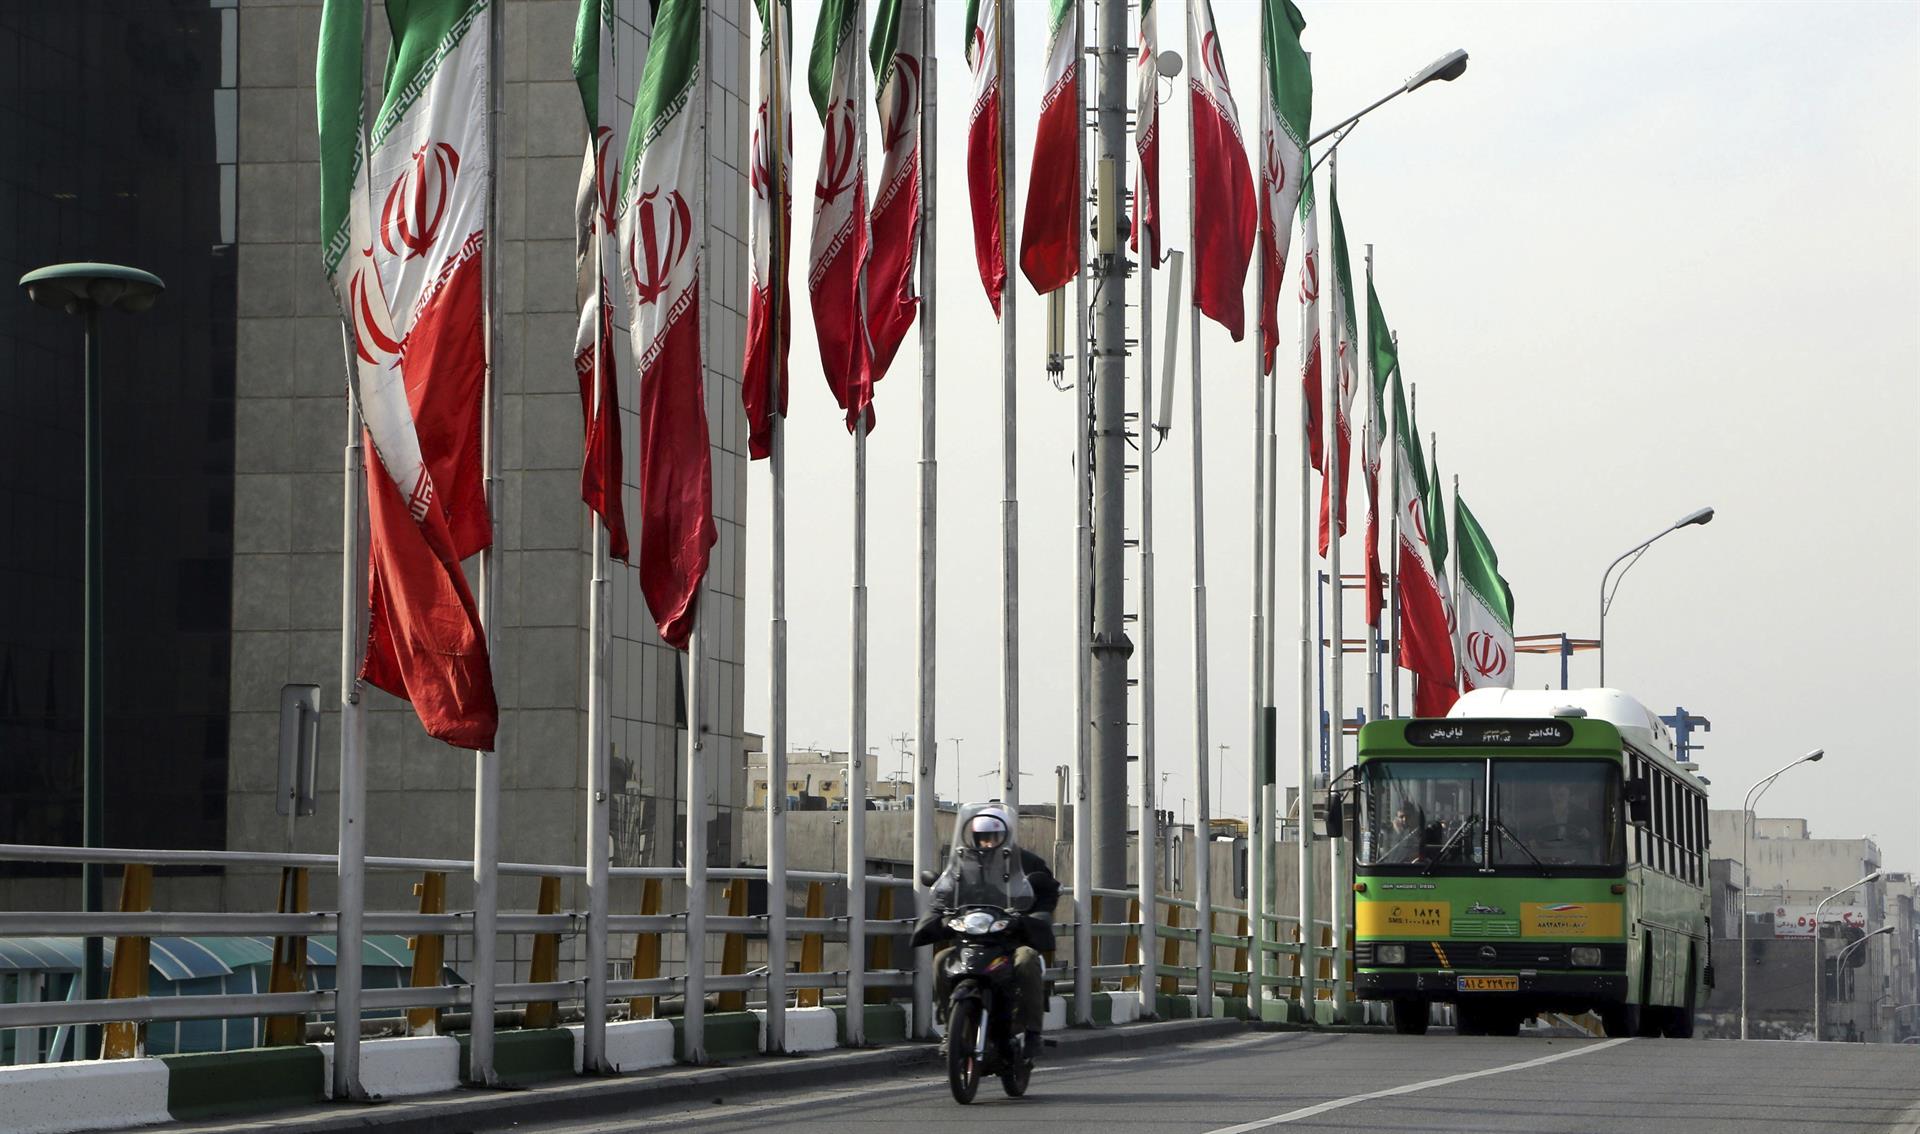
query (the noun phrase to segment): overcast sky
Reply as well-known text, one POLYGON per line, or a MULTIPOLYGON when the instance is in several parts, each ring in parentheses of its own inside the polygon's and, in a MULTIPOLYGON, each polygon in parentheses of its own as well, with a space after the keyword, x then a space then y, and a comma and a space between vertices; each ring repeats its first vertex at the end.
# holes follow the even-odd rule
MULTIPOLYGON (((1472 52, 1468 74, 1399 99, 1369 118, 1341 149, 1341 204, 1355 258, 1375 244, 1377 285, 1439 457, 1488 531, 1515 594, 1517 633, 1596 633, 1599 574, 1615 556, 1703 503, 1718 508, 1713 524, 1668 536, 1628 576, 1609 619, 1609 681, 1665 713, 1681 705, 1714 721, 1700 761, 1717 807, 1736 808, 1754 780, 1816 745, 1830 758, 1780 781, 1761 811, 1810 817, 1816 836, 1875 836, 1893 869, 1920 869, 1920 745, 1914 729, 1920 481, 1914 441, 1920 377, 1920 11, 1914 4, 1328 4, 1303 1, 1319 125, 1356 111, 1450 48, 1472 52)), ((969 96, 959 0, 939 3, 939 787, 952 794, 957 736, 963 797, 989 794, 999 732, 999 334, 973 268, 963 152, 969 96)), ((795 745, 848 745, 851 445, 822 377, 798 268, 789 449, 790 740, 795 745)), ((1072 406, 1044 377, 1043 304, 1019 280, 1022 750, 1027 800, 1052 799, 1052 767, 1072 761, 1072 406)), ((1251 352, 1209 322, 1203 339, 1213 741, 1228 744, 1223 814, 1247 814, 1251 352)), ((882 749, 875 776, 894 771, 894 734, 915 732, 915 598, 920 399, 917 351, 912 336, 876 396, 880 423, 870 442, 870 741, 882 749)), ((1189 376, 1183 356, 1171 436, 1157 452, 1158 757, 1167 807, 1193 795, 1189 376)), ((747 728, 767 727, 767 479, 762 464, 750 474, 747 728)), ((1296 442, 1282 435, 1280 736, 1294 737, 1292 639, 1297 580, 1296 442)), ((1044 50, 1044 5, 1017 3, 1017 164, 1024 189, 1044 50)), ((1249 136, 1258 120, 1256 5, 1218 0, 1227 63, 1249 136)), ((1185 89, 1169 84, 1161 118, 1167 242, 1186 246, 1185 89)), ((820 132, 798 90, 795 182, 813 178, 820 132)), ((1290 263, 1280 355, 1290 377, 1299 348, 1290 263)), ((1161 45, 1184 51, 1183 5, 1162 0, 1161 45)), ((1557 660, 1523 658, 1520 685, 1558 683, 1557 660)), ((818 2, 794 0, 798 55, 811 43, 818 2)), ((1579 655, 1572 683, 1596 683, 1593 654, 1579 655)), ((795 254, 803 258, 811 216, 796 216, 795 254)), ((1358 657, 1346 684, 1355 705, 1365 691, 1358 657)), ((1295 782, 1293 753, 1282 747, 1281 784, 1295 782)), ((1358 495, 1347 563, 1359 556, 1358 495)))

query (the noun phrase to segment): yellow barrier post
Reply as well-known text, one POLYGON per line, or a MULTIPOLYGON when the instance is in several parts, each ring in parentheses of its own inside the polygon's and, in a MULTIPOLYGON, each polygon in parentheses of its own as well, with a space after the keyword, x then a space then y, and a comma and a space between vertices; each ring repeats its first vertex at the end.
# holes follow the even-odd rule
MULTIPOLYGON (((1130 966, 1139 965, 1141 961, 1140 952, 1140 944, 1141 936, 1138 930, 1140 919, 1140 906, 1137 897, 1128 900, 1128 924, 1134 927, 1134 931, 1126 938, 1123 953, 1123 962, 1130 966)), ((1139 976, 1124 976, 1121 982, 1121 991, 1137 991, 1141 988, 1139 976)))
MULTIPOLYGON (((746 972, 746 934, 739 932, 724 933, 720 971, 722 975, 740 975, 746 972)), ((723 891, 723 899, 727 904, 727 915, 734 917, 745 917, 748 911, 748 884, 743 878, 729 881, 723 891)), ((717 993, 717 1011, 746 1011, 747 993, 743 991, 724 991, 717 993)))
MULTIPOLYGON (((409 985, 413 988, 439 987, 443 982, 444 958, 444 936, 440 934, 423 934, 409 937, 407 944, 414 954, 409 985)), ((411 891, 419 898, 419 912, 423 914, 443 914, 446 908, 446 873, 429 871, 423 874, 421 881, 414 884, 411 891)), ((406 1010, 408 1031, 412 1035, 439 1035, 441 1010, 435 1007, 419 1007, 406 1010)))
MULTIPOLYGON (((560 934, 556 932, 541 932, 534 935, 529 971, 530 983, 546 983, 558 980, 558 955, 560 934)), ((530 1029, 553 1027, 557 1013, 557 1001, 539 1001, 526 1004, 523 1016, 523 1026, 530 1029)), ((559 913, 560 908, 561 879, 556 876, 543 876, 540 880, 537 913, 544 915, 559 913)))
MULTIPOLYGON (((149 939, 144 937, 118 937, 116 941, 107 994, 112 999, 125 999, 145 996, 148 990, 149 939)), ((144 1054, 147 1024, 132 1022, 111 1022, 104 1027, 102 1054, 105 1059, 134 1058, 144 1054)), ((153 873, 151 865, 129 864, 124 867, 119 906, 120 912, 146 912, 150 909, 153 873)))
MULTIPOLYGON (((824 936, 816 931, 803 934, 800 954, 799 973, 814 974, 822 971, 824 960, 824 936)), ((824 918, 824 883, 812 882, 808 884, 805 918, 811 919, 824 918)), ((822 990, 817 988, 801 988, 796 990, 796 1008, 819 1007, 822 1002, 822 990)))
MULTIPOLYGON (((1162 964, 1170 969, 1179 966, 1180 943, 1175 933, 1169 933, 1164 942, 1162 964)), ((1179 978, 1170 973, 1159 978, 1158 993, 1165 995, 1177 995, 1179 991, 1179 978)), ((1167 920, 1165 924, 1169 930, 1178 931, 1181 927, 1181 915, 1179 906, 1169 905, 1167 909, 1167 920)))
MULTIPOLYGON (((276 936, 270 974, 269 991, 275 993, 304 991, 306 987, 307 959, 307 939, 303 936, 276 936)), ((282 870, 278 907, 280 913, 304 913, 308 911, 308 872, 306 868, 289 867, 282 870)), ((265 1045, 270 1046, 291 1046, 305 1043, 305 1017, 302 1013, 268 1016, 265 1023, 265 1045)))
MULTIPOLYGON (((660 975, 661 959, 661 935, 656 931, 644 931, 636 934, 632 968, 633 978, 637 980, 654 979, 660 975)), ((640 914, 644 916, 658 915, 661 903, 661 881, 656 878, 647 878, 643 880, 640 914)), ((629 1006, 631 1019, 651 1019, 655 1017, 658 998, 651 996, 637 996, 630 999, 629 1006)))
MULTIPOLYGON (((1238 944, 1234 950, 1233 961, 1233 972, 1244 973, 1248 971, 1248 950, 1244 944, 1238 944)), ((1248 984, 1244 980, 1230 984, 1231 994, 1237 998, 1244 998, 1247 994, 1248 984)), ((1237 918, 1237 933, 1243 940, 1247 938, 1249 930, 1249 921, 1244 913, 1237 918)))
MULTIPOLYGON (((889 934, 869 940, 868 969, 874 971, 887 970, 892 968, 893 937, 889 934)), ((891 920, 894 915, 894 901, 895 887, 886 886, 880 888, 876 896, 875 920, 891 920)), ((883 1004, 892 1002, 894 994, 892 989, 868 987, 865 993, 865 1002, 869 1004, 883 1004)))

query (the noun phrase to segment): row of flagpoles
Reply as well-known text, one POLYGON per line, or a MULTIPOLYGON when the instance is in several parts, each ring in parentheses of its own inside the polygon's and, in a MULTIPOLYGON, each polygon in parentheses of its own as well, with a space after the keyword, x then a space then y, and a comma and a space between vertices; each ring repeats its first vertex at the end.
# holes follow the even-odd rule
MULTIPOLYGON (((345 317, 350 386, 343 654, 342 911, 353 855, 364 854, 363 681, 411 701, 430 735, 476 753, 476 965, 491 963, 497 823, 496 703, 487 648, 496 533, 491 404, 498 321, 495 223, 500 39, 495 0, 422 0, 387 15, 393 46, 376 113, 367 114, 366 0, 326 0, 318 67, 323 261, 345 317), (477 596, 460 563, 481 556, 477 596)), ((663 641, 688 653, 688 799, 704 798, 701 589, 717 535, 703 378, 717 360, 707 347, 708 15, 705 0, 633 5, 652 19, 624 146, 601 97, 614 65, 614 0, 581 0, 573 62, 588 136, 577 197, 577 374, 585 424, 580 492, 595 516, 589 609, 589 922, 606 923, 608 755, 607 606, 613 560, 631 564, 663 641), (638 533, 629 540, 610 277, 618 275, 638 378, 638 533)), ((1318 546, 1338 596, 1360 344, 1349 250, 1337 202, 1337 159, 1328 156, 1333 265, 1326 337, 1319 330, 1319 218, 1312 189, 1311 70, 1291 0, 1262 0, 1259 135, 1250 159, 1209 0, 1188 0, 1190 348, 1193 429, 1195 758, 1198 826, 1210 824, 1200 316, 1214 319, 1238 342, 1254 330, 1254 549, 1250 689, 1254 838, 1270 840, 1272 807, 1280 398, 1276 370, 1282 283, 1297 213, 1301 230, 1300 783, 1343 770, 1344 665, 1334 664, 1326 692, 1336 710, 1331 767, 1312 767, 1311 546, 1318 546), (1310 473, 1322 473, 1314 544, 1310 473), (1243 306, 1247 272, 1256 265, 1252 318, 1243 306), (1335 379, 1321 388, 1324 343, 1335 379)), ((823 0, 805 78, 822 134, 806 275, 821 363, 855 444, 849 798, 865 795, 865 452, 876 388, 917 319, 923 396, 919 611, 918 794, 932 797, 935 578, 933 135, 937 113, 931 0, 876 0, 870 40, 865 0, 823 0), (883 153, 877 195, 868 199, 866 101, 872 78, 883 153)), ((1010 263, 1043 295, 1077 282, 1082 389, 1086 390, 1084 22, 1079 0, 1047 0, 1048 53, 1023 221, 1015 250, 1012 51, 1015 3, 967 0, 965 15, 971 87, 966 175, 978 274, 1002 328, 1002 799, 1017 807, 1019 773, 1015 299, 1010 263)), ((1368 252, 1367 387, 1360 470, 1367 494, 1364 582, 1370 716, 1383 714, 1378 641, 1387 633, 1392 663, 1415 674, 1414 712, 1442 714, 1461 689, 1511 683, 1511 598, 1484 533, 1455 493, 1458 580, 1450 584, 1438 465, 1419 443, 1368 252), (1394 436, 1388 571, 1381 566, 1379 478, 1386 430, 1394 436)), ((750 170, 752 271, 741 387, 752 457, 768 459, 772 489, 768 868, 784 863, 786 693, 784 426, 791 327, 791 18, 786 0, 755 0, 761 37, 750 170)), ((1159 60, 1156 3, 1141 0, 1132 241, 1150 274, 1166 258, 1159 198, 1159 60)), ((1089 518, 1083 491, 1077 555, 1080 673, 1076 846, 1085 845, 1089 518)), ((477 1078, 491 1078, 491 1010, 475 992, 473 1058, 477 1078)), ((690 919, 705 887, 692 885, 706 817, 693 806, 687 820, 690 919)), ((688 936, 686 1001, 699 999, 703 942, 688 936)), ((1312 924, 1311 840, 1302 838, 1302 924, 1312 924)), ((848 998, 858 1003, 865 939, 851 935, 848 998)), ((605 981, 604 935, 589 934, 589 988, 605 981)), ((931 808, 916 819, 916 864, 932 861, 931 808)), ((1250 919, 1262 926, 1266 864, 1255 855, 1250 919)), ((1206 854, 1195 859, 1199 903, 1211 902, 1206 854)), ((1334 601, 1330 637, 1340 657, 1345 601, 1334 601)), ((849 909, 863 909, 863 872, 849 871, 849 909)), ((865 845, 857 808, 848 819, 850 849, 865 845)), ((352 1083, 354 1054, 344 1047, 335 1074, 352 1083)), ((1210 966, 1200 965, 1202 1003, 1210 1003, 1210 966)), ((1151 661, 1142 675, 1150 720, 1151 661)), ((1153 426, 1143 381, 1142 427, 1153 426)))

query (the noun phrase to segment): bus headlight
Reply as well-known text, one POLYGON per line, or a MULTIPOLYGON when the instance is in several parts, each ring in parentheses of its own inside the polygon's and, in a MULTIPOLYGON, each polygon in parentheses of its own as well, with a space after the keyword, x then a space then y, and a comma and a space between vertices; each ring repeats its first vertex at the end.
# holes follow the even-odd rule
POLYGON ((1573 967, 1597 967, 1602 964, 1600 948, 1592 946, 1573 946, 1570 951, 1570 960, 1573 967))
POLYGON ((1404 965, 1406 961, 1406 949, 1404 945, 1398 944, 1381 944, 1376 947, 1376 956, 1379 964, 1393 966, 1404 965))

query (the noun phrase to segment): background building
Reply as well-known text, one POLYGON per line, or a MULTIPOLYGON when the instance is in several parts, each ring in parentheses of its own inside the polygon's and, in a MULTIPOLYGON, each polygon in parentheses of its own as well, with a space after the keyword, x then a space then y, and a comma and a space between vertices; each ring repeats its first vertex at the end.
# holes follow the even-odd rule
MULTIPOLYGON (((99 0, 81 5, 35 0, 0 5, 0 269, 18 275, 45 262, 102 259, 148 268, 170 285, 160 305, 139 319, 105 316, 108 843, 326 853, 336 847, 344 373, 340 317, 319 265, 314 75, 320 0, 99 0), (318 812, 291 833, 275 809, 279 691, 296 681, 322 686, 318 812)), ((578 493, 583 421, 574 371, 574 199, 586 129, 570 66, 577 2, 504 0, 503 118, 499 138, 498 613, 490 644, 500 706, 502 859, 577 863, 584 856, 588 521, 578 493)), ((0 305, 0 743, 0 824, 11 841, 79 843, 81 560, 81 328, 16 296, 0 305)), ((728 298, 745 293, 748 4, 710 7, 711 215, 708 401, 719 534, 704 609, 709 622, 708 720, 710 857, 731 861, 744 789, 741 742, 746 441, 737 383, 745 316, 728 298)), ((630 570, 616 566, 610 613, 615 863, 668 864, 684 854, 685 658, 660 643, 630 570)), ((474 757, 426 738, 408 705, 374 692, 369 731, 369 855, 471 856, 474 757)), ((232 870, 162 878, 158 909, 272 909, 278 872, 232 870)), ((644 50, 642 0, 618 0, 617 70, 601 80, 624 140, 644 50)), ((78 903, 77 875, 47 869, 49 877, 0 879, 0 907, 57 909, 78 903)), ((637 517, 635 375, 621 334, 619 372, 628 458, 627 515, 637 517)), ((368 893, 372 908, 408 908, 413 876, 374 873, 368 893)), ((535 879, 505 878, 501 908, 532 908, 535 879)), ((333 878, 315 875, 313 904, 333 902, 333 878)), ((452 877, 448 908, 466 908, 471 896, 452 877)))

